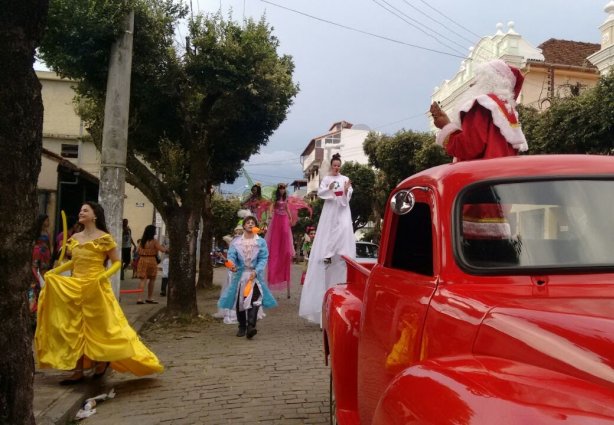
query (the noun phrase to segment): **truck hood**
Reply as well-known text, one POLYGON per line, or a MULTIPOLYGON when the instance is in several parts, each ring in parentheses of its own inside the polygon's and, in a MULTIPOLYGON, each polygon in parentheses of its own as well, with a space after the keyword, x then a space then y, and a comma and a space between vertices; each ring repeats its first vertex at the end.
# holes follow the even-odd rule
POLYGON ((479 355, 486 355, 509 359, 564 373, 594 382, 614 389, 614 297, 606 297, 602 294, 592 296, 557 298, 548 297, 536 300, 525 300, 521 307, 493 307, 485 317, 479 329, 474 347, 474 354, 479 355))

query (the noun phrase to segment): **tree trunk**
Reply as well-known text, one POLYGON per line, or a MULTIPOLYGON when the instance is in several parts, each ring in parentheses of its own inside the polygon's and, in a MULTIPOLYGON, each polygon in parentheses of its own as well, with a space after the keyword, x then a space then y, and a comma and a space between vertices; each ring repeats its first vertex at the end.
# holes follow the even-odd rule
POLYGON ((41 86, 33 70, 34 53, 42 35, 49 2, 42 0, 22 0, 3 5, 0 21, 0 76, 5 83, 0 86, 0 294, 0 319, 2 323, 0 334, 0 424, 35 424, 32 410, 34 365, 32 354, 32 323, 28 307, 27 290, 32 282, 31 261, 34 223, 37 215, 37 201, 36 188, 41 162, 43 108, 41 94, 41 86))
POLYGON ((166 216, 169 217, 168 229, 170 245, 169 260, 169 294, 167 306, 170 314, 185 317, 194 317, 198 315, 196 296, 196 247, 200 217, 200 209, 194 209, 187 206, 168 208, 166 216))
POLYGON ((212 205, 211 200, 212 196, 210 191, 205 193, 205 199, 202 211, 203 229, 202 233, 200 251, 199 274, 197 287, 202 288, 213 287, 213 265, 210 254, 212 250, 212 240, 213 236, 212 219, 212 205))

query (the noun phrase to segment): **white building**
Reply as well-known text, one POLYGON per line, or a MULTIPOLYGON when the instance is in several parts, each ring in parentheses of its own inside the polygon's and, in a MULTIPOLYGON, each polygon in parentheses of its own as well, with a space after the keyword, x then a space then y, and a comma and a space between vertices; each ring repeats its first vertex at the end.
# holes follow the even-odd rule
POLYGON ((341 121, 333 124, 327 133, 316 137, 310 140, 307 146, 301 155, 301 161, 304 175, 307 181, 307 188, 306 186, 307 197, 314 197, 317 192, 321 179, 328 174, 330 167, 330 160, 335 153, 339 153, 343 162, 353 161, 362 164, 368 164, 368 159, 363 150, 363 143, 371 129, 364 125, 354 125, 346 121, 341 121))
POLYGON ((608 15, 605 21, 599 28, 601 32, 601 47, 599 51, 588 57, 588 60, 598 68, 601 74, 607 74, 614 65, 614 0, 612 0, 605 6, 604 10, 608 15))
MULTIPOLYGON (((464 92, 472 85, 475 68, 481 63, 496 59, 500 59, 522 71, 525 79, 518 103, 542 110, 548 108, 552 98, 574 95, 595 85, 599 78, 599 68, 591 63, 605 50, 599 52, 600 45, 595 43, 554 39, 552 38, 535 47, 514 30, 514 22, 510 22, 506 31, 503 24, 498 24, 495 35, 483 37, 474 48, 471 48, 467 58, 461 62, 459 69, 449 80, 445 80, 441 86, 435 88, 431 100, 439 102, 446 113, 456 110, 464 92)), ((612 33, 614 25, 614 17, 611 15, 601 28, 612 33)), ((614 0, 605 8, 614 12, 614 0)), ((613 48, 610 44, 606 49, 611 54, 613 48)), ((606 62, 605 58, 600 61, 606 62)))

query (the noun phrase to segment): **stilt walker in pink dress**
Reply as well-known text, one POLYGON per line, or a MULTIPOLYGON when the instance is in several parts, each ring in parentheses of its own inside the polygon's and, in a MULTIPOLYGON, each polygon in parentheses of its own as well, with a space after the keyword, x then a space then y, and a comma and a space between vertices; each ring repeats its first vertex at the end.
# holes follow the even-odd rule
POLYGON ((269 216, 271 220, 269 224, 265 239, 267 243, 269 251, 269 258, 267 270, 267 279, 270 290, 287 289, 287 297, 290 298, 289 285, 292 260, 295 254, 292 231, 292 227, 294 220, 288 203, 287 188, 284 183, 279 183, 275 192, 274 198, 269 210, 269 216))

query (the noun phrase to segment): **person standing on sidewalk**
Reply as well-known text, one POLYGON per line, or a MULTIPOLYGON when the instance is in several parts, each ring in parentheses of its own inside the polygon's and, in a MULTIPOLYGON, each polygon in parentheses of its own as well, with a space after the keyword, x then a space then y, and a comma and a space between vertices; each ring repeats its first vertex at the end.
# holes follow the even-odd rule
POLYGON ((120 280, 124 280, 124 274, 125 268, 129 266, 131 262, 131 255, 132 247, 137 247, 133 240, 131 230, 128 224, 128 219, 123 219, 122 236, 122 249, 121 253, 122 259, 122 264, 120 276, 120 280))
POLYGON ((66 243, 72 254, 71 260, 47 272, 45 276, 45 285, 39 296, 38 321, 35 337, 35 349, 39 367, 74 371, 71 375, 59 383, 66 385, 81 382, 84 378, 84 368, 94 367, 94 378, 102 377, 109 367, 120 372, 130 372, 140 377, 162 371, 163 367, 156 356, 141 341, 126 319, 112 290, 109 278, 120 269, 121 263, 116 244, 107 230, 103 208, 97 203, 88 201, 80 209, 79 220, 84 230, 75 234, 66 243), (72 277, 66 277, 59 273, 72 269, 72 277), (109 260, 112 265, 107 270, 106 266, 109 260))
POLYGON ((265 240, 259 237, 254 231, 257 225, 256 217, 248 216, 243 219, 243 235, 232 240, 228 253, 228 267, 233 271, 233 276, 226 293, 222 295, 218 303, 218 308, 236 308, 238 327, 237 337, 247 336, 250 340, 257 332, 256 325, 259 307, 270 308, 277 306, 277 302, 271 293, 264 278, 264 272, 266 268, 268 257, 268 250, 265 240))
POLYGON ((144 302, 140 293, 136 304, 159 304, 153 298, 153 292, 155 280, 157 276, 158 266, 158 252, 168 253, 168 248, 164 247, 155 239, 156 229, 155 225, 148 225, 145 229, 138 249, 139 257, 137 272, 137 276, 140 280, 139 285, 139 289, 144 290, 147 283, 147 297, 144 302))
POLYGON ((162 297, 166 297, 166 293, 167 289, 169 274, 169 258, 167 254, 165 254, 164 257, 161 262, 162 273, 161 288, 160 296, 162 297))

